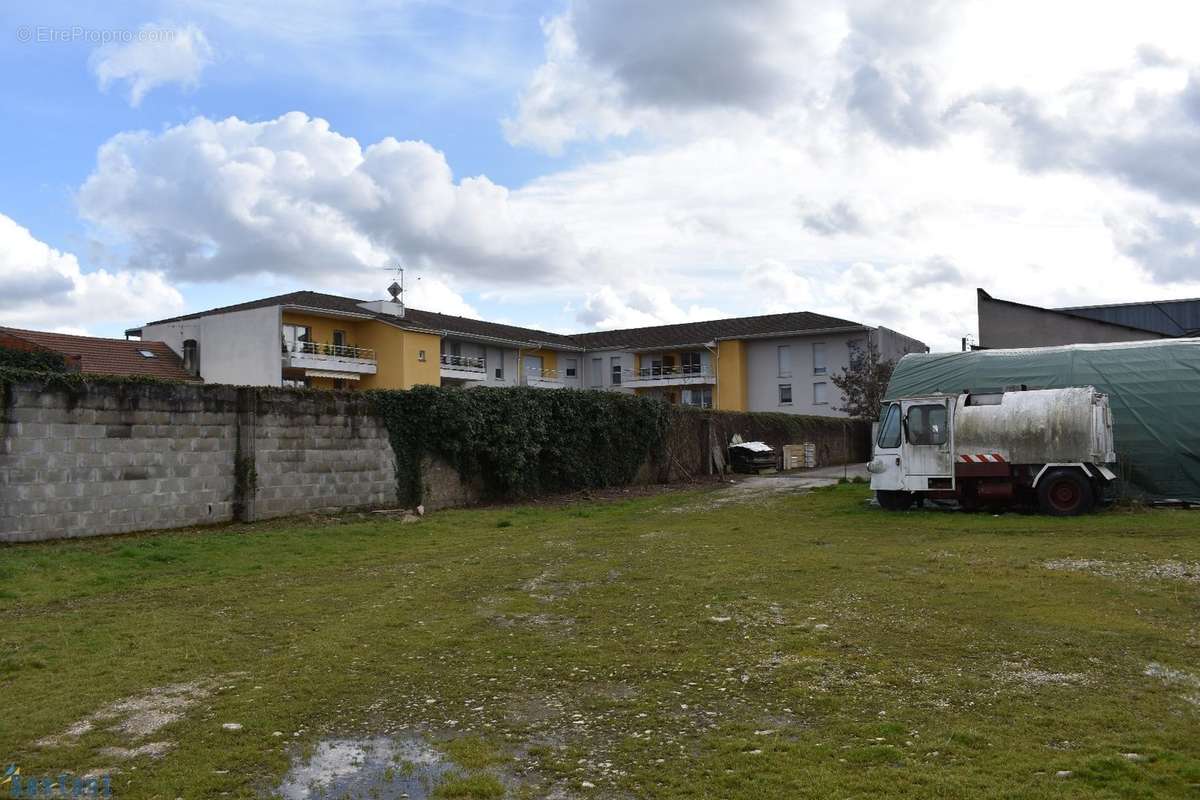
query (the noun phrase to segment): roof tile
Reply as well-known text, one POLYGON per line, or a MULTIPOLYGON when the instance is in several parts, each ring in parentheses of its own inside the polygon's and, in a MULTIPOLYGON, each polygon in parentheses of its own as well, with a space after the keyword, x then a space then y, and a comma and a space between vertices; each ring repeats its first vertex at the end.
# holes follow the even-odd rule
POLYGON ((181 358, 164 343, 156 341, 135 341, 73 335, 0 327, 0 332, 49 350, 55 351, 79 362, 82 373, 130 376, 145 376, 184 381, 199 382, 198 378, 185 369, 181 358), (141 351, 150 352, 152 357, 141 356, 141 351))

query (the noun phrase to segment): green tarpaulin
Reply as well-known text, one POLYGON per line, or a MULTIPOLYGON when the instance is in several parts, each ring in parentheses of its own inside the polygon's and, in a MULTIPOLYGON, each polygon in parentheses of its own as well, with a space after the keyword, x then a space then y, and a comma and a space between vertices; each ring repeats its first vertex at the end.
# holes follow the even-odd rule
POLYGON ((1154 499, 1183 499, 1200 502, 1200 338, 938 354, 909 354, 899 362, 887 389, 888 400, 933 393, 1004 389, 1024 385, 1030 389, 1093 386, 1109 395, 1119 472, 1129 484, 1154 499))

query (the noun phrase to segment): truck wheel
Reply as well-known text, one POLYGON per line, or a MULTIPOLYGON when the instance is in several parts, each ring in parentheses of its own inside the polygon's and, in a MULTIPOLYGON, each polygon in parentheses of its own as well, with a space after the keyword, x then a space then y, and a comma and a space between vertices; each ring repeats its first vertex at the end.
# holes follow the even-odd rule
POLYGON ((1056 516, 1074 516, 1086 513, 1092 508, 1094 501, 1094 494, 1089 481, 1077 469, 1058 469, 1047 473, 1039 483, 1038 490, 1039 507, 1043 513, 1056 516))
POLYGON ((914 499, 912 493, 903 491, 885 490, 876 490, 876 499, 881 508, 891 511, 904 511, 912 506, 914 499))

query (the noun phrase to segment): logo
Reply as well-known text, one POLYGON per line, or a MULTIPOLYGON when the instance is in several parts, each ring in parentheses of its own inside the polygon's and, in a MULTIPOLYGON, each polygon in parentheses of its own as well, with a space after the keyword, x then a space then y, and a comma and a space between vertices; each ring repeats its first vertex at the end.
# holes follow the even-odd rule
POLYGON ((63 774, 56 777, 46 776, 23 776, 19 767, 11 763, 0 776, 0 798, 112 798, 110 775, 79 777, 63 774))

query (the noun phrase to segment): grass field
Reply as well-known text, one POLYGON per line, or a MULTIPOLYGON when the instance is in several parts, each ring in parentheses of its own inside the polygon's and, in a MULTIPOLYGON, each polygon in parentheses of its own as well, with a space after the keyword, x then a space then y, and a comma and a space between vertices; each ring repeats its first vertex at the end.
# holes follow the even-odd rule
POLYGON ((442 512, 413 525, 369 515, 0 548, 0 770, 12 762, 25 776, 106 771, 116 798, 262 797, 324 777, 320 771, 289 773, 293 766, 343 757, 364 769, 374 797, 422 796, 421 776, 435 797, 761 798, 836 797, 1197 797, 1200 785, 1200 516, 1193 512, 1110 512, 1074 519, 919 511, 892 515, 869 507, 864 487, 847 486, 718 506, 711 491, 671 493, 624 500, 442 512))

